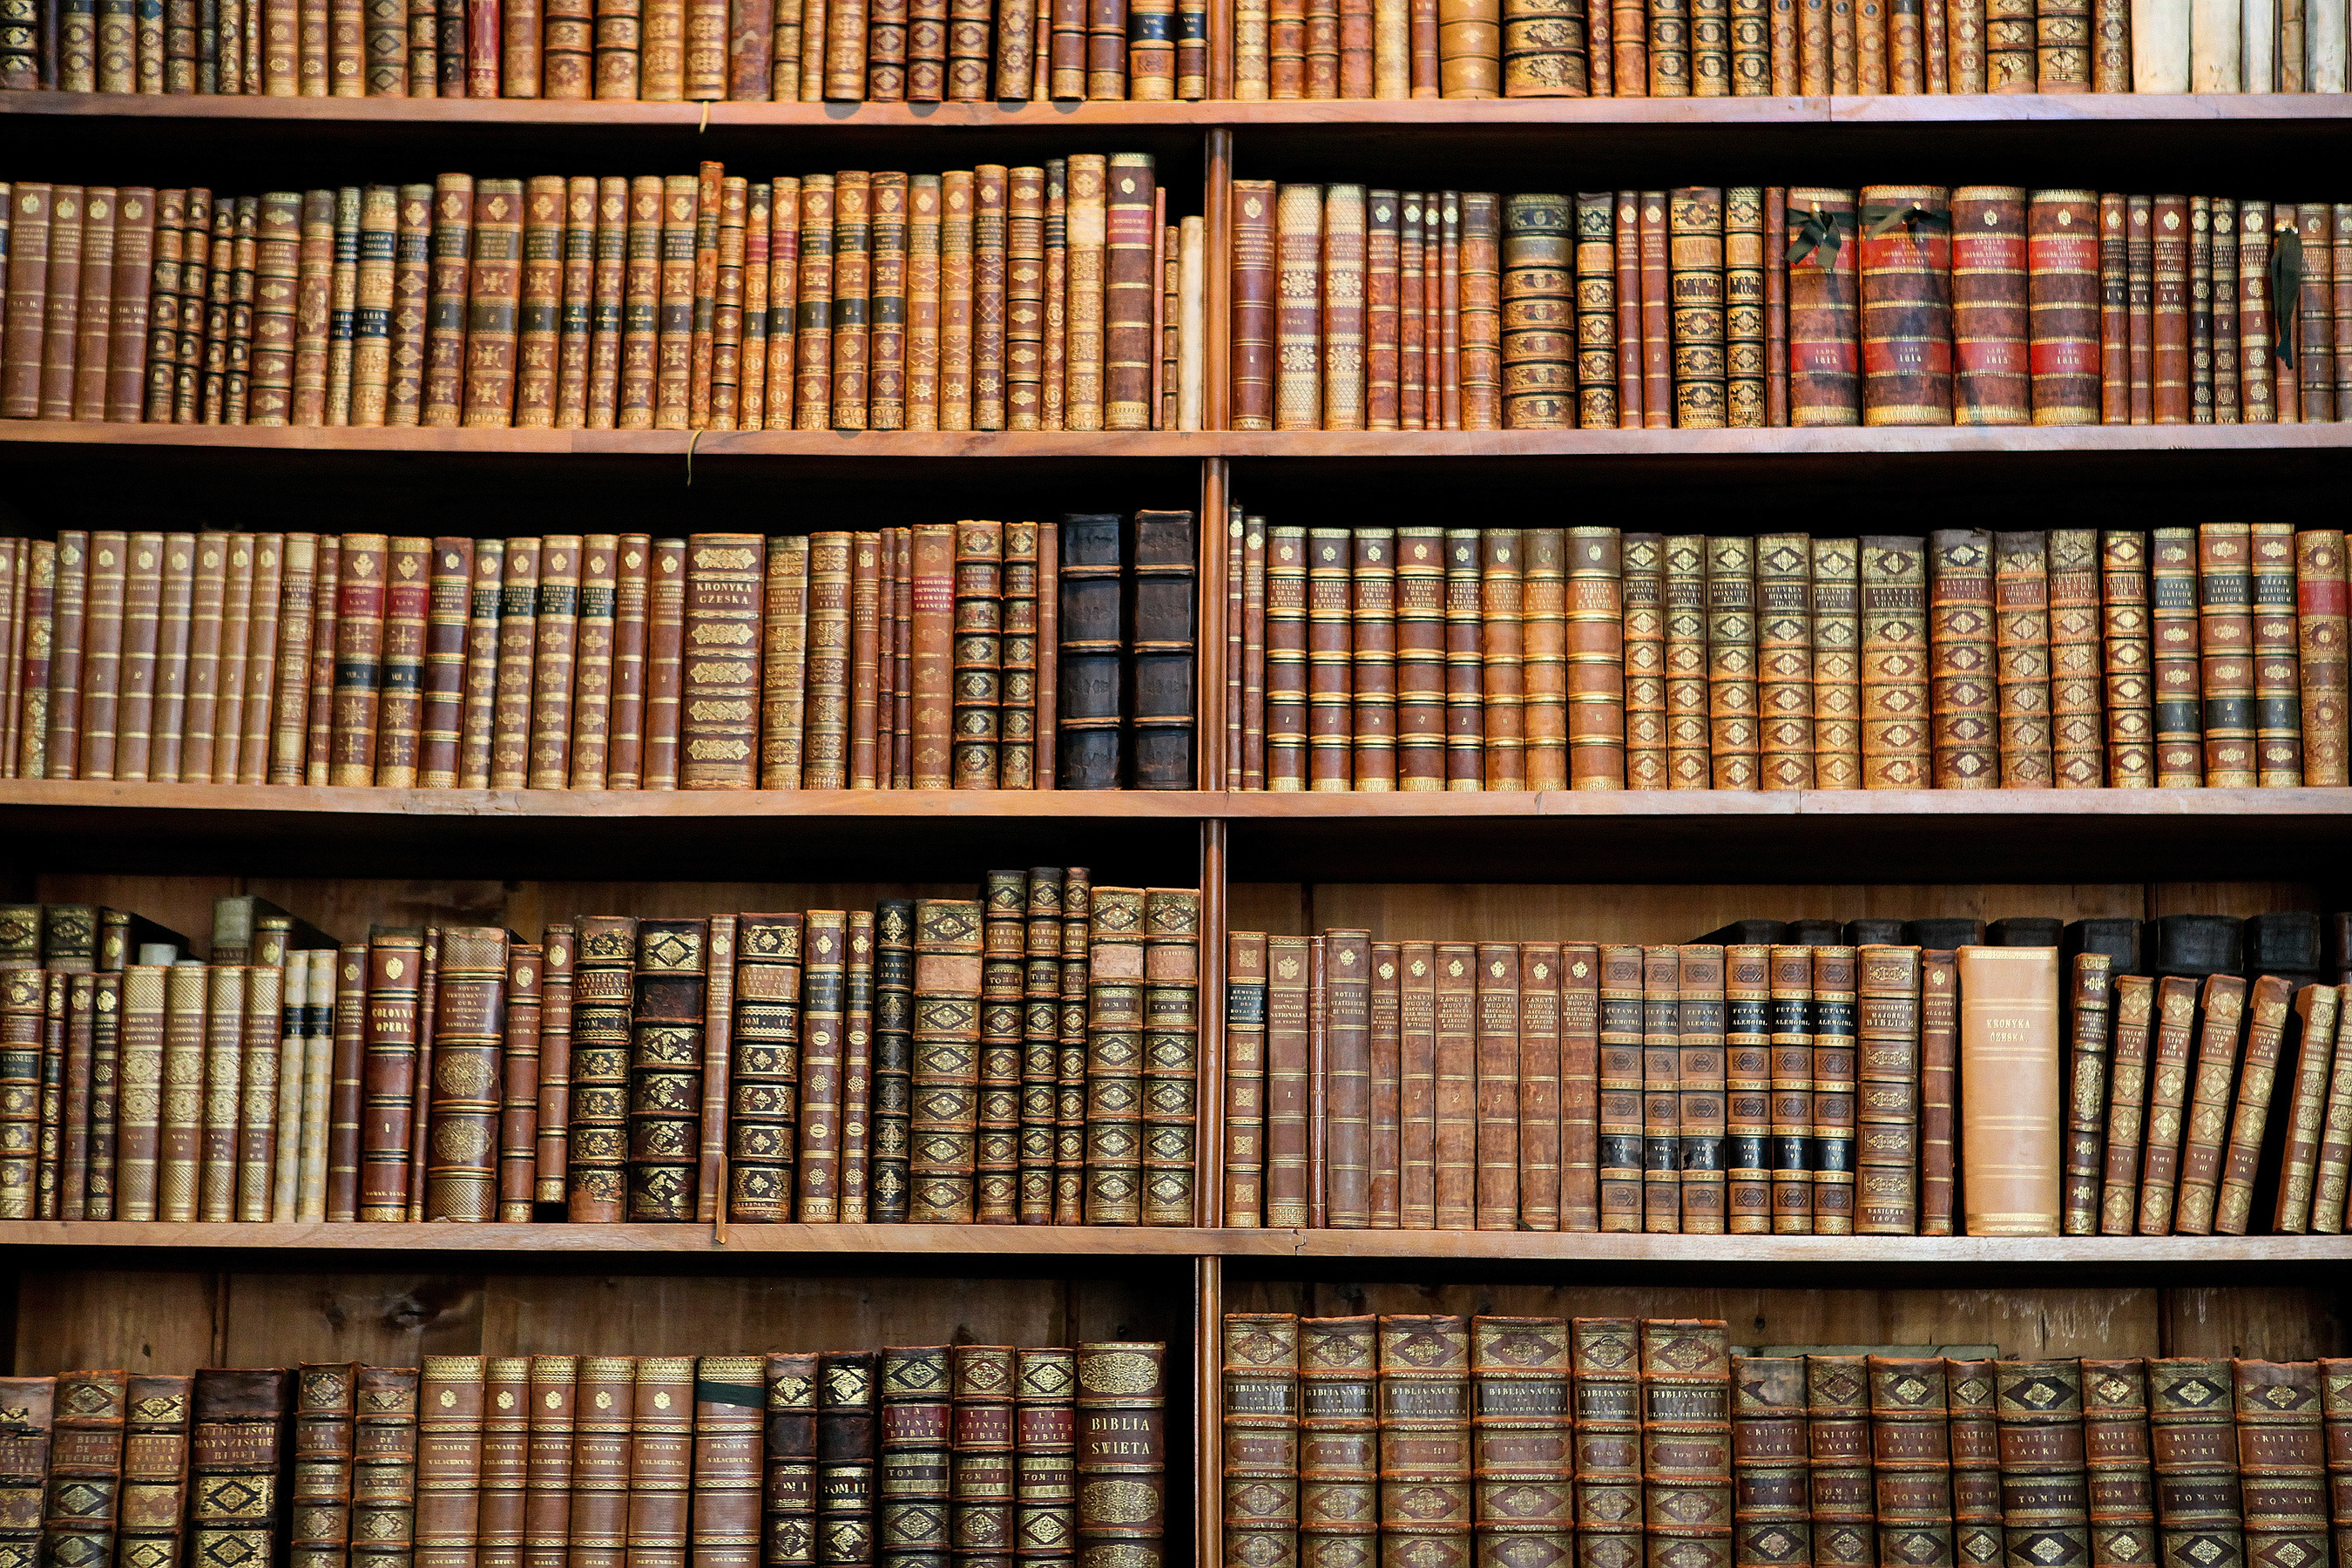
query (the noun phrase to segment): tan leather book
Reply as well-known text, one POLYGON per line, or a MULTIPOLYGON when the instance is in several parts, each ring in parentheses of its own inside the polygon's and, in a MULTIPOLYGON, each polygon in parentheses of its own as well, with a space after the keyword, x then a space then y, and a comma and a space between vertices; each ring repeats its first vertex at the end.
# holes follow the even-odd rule
POLYGON ((476 1563, 478 1568, 521 1568, 525 1540, 530 1415, 530 1357, 505 1356, 486 1358, 476 1563))
POLYGON ((2058 1234, 2060 1215, 2060 1079, 2056 954, 2053 949, 1963 947, 1957 952, 1960 986, 1960 1142, 1967 1233, 1973 1236, 2043 1236, 2058 1234))
POLYGON ((2178 1190, 2171 1227, 2175 1234, 2210 1235, 2230 1120, 2231 1089, 2236 1080, 2248 1016, 2248 984, 2242 976, 2217 974, 2207 976, 2200 994, 2196 1054, 2183 1120, 2178 1190))
POLYGON ((527 712, 524 769, 528 786, 538 790, 564 788, 570 776, 575 664, 578 648, 579 608, 583 562, 582 539, 579 535, 551 534, 540 541, 538 586, 531 621, 533 644, 530 685, 525 699, 527 712))
POLYGON ((2101 1124, 2104 1146, 2098 1232, 2104 1235, 2130 1235, 2137 1211, 2140 1152, 2147 1100, 2157 983, 2149 977, 2124 975, 2114 981, 2113 1041, 2108 1069, 2109 1088, 2101 1124))
POLYGON ((2197 981, 2184 976, 2166 976, 2158 983, 2156 994, 2156 1030, 2147 1091, 2146 1131, 2137 1212, 2138 1235, 2170 1235, 2178 1189, 2180 1152, 2195 1037, 2197 981))
POLYGON ((2256 979, 2248 996, 2245 1046, 2213 1213, 2213 1232, 2225 1235, 2246 1235, 2253 1200, 2258 1164, 2262 1158, 2294 991, 2292 983, 2272 974, 2256 979))
POLYGON ((1520 943, 1517 955, 1519 986, 1514 1027, 1515 1075, 1517 1079, 1517 1215, 1521 1227, 1531 1230, 1560 1230, 1562 1125, 1561 952, 1558 943, 1520 943))
POLYGON ((508 539, 504 553, 504 576, 499 605, 498 657, 488 787, 521 790, 530 784, 530 752, 543 541, 534 536, 508 539))
MULTIPOLYGON (((536 1355, 529 1357, 524 1505, 521 1568, 562 1568, 568 1558, 574 1467, 574 1441, 580 1358, 569 1355, 536 1355)), ((761 1382, 755 1368, 752 1381, 761 1382)))
POLYGON ((2317 1160, 2322 1142, 2326 1095, 2336 1049, 2341 993, 2339 987, 2315 984, 2297 991, 2294 1000, 2297 1044, 2273 1230, 2280 1234, 2300 1234, 2309 1229, 2314 1216, 2317 1160))

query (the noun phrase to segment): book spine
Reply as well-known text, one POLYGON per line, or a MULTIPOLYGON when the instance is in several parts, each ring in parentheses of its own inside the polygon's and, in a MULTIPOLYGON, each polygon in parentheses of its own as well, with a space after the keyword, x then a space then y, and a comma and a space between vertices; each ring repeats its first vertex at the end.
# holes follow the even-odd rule
POLYGON ((2193 1044, 2197 997, 2196 981, 2184 977, 2168 975, 2158 982, 2156 999, 2157 1026, 2147 1091, 2147 1136, 2142 1166, 2137 1224, 2139 1235, 2170 1235, 2173 1226, 2193 1044))
POLYGON ((2185 1113, 2177 1196, 2171 1226, 2176 1234, 2211 1234, 2231 1111, 2231 1089, 2236 1079, 2247 1012, 2248 985, 2241 976, 2208 975, 2200 996, 2197 1053, 2185 1113))
POLYGON ((1979 186, 1956 189, 1952 196, 1952 319, 1954 343, 1956 422, 1965 425, 2000 426, 2031 424, 2033 412, 2026 192, 2017 187, 1979 186))
POLYGON ((2238 1441, 2232 1419, 2232 1371, 2226 1362, 2168 1358, 2147 1363, 2151 1454, 2155 1477, 2158 1550, 2168 1557, 2185 1552, 2207 1556, 2223 1551, 2238 1555, 2242 1542, 2238 1441))
POLYGON ((275 1544, 278 1496, 275 1477, 281 1461, 291 1373, 285 1369, 229 1370, 205 1369, 194 1375, 190 1423, 187 1548, 192 1560, 209 1561, 222 1553, 268 1562, 275 1544))
MULTIPOLYGON (((917 901, 915 996, 914 1094, 910 1146, 910 1218, 919 1223, 970 1223, 974 1211, 982 928, 980 908, 969 901, 931 900, 917 901)), ((1139 946, 1133 981, 1142 978, 1139 946)))
MULTIPOLYGON (((1566 1560, 1572 1550, 1571 1351, 1568 1324, 1561 1319, 1481 1316, 1471 1322, 1471 1449, 1475 1552, 1490 1563, 1530 1551, 1549 1551, 1566 1560), (1514 1506, 1524 1500, 1534 1505, 1531 1510, 1514 1506)), ((1361 1444, 1351 1452, 1360 1465, 1360 1513, 1372 1516, 1373 1447, 1370 1420, 1363 1420, 1361 1444)), ((1363 1324, 1361 1361, 1365 1373, 1370 1373, 1371 1320, 1356 1320, 1363 1324)), ((1338 1443, 1308 1441, 1310 1454, 1350 1453, 1342 1436, 1338 1443)), ((1369 1415, 1372 1380, 1364 1376, 1359 1403, 1369 1415)), ((1353 1500, 1342 1490, 1334 1501, 1353 1500)), ((1315 1415, 1310 1384, 1310 1420, 1315 1415)))
POLYGON ((499 1102, 497 1122, 497 1218, 519 1223, 531 1218, 536 1188, 539 1108, 544 1075, 541 1065, 546 996, 545 975, 547 954, 543 944, 516 942, 509 944, 503 975, 505 1008, 501 1057, 493 1065, 499 1102))
POLYGON ((2258 786, 2297 787, 2305 779, 2304 719, 2300 711, 2296 574, 2293 525, 2264 522, 2252 525, 2252 644, 2258 786))
POLYGON ((527 623, 530 629, 530 671, 523 689, 516 694, 522 737, 522 783, 532 788, 563 788, 570 775, 583 555, 581 536, 558 534, 539 540, 537 588, 527 623))
POLYGON ((501 622, 507 545, 503 540, 487 539, 473 542, 468 581, 458 741, 456 761, 456 786, 475 789, 489 787, 495 742, 498 680, 503 633, 501 622))
POLYGON ((1641 1323, 1641 1446, 1645 1510, 1654 1498, 1660 1509, 1650 1539, 1675 1554, 1727 1563, 1734 1532, 1729 1359, 1724 1323, 1707 1320, 1647 1319, 1641 1323))
POLYGON ((630 1469, 626 1557, 654 1568, 684 1568, 688 1556, 695 1400, 695 1363, 692 1357, 643 1356, 636 1361, 628 1459, 630 1469))
POLYGON ((1637 1231, 1642 1228, 1644 1109, 1643 1082, 1643 1011, 1645 995, 1643 949, 1612 946, 1601 949, 1597 1078, 1597 1154, 1599 1224, 1605 1231, 1637 1231))
POLYGON ((2107 954, 2077 953, 2067 976, 2066 1036, 2068 1046, 2061 1217, 2063 1233, 2073 1237, 2095 1234, 2100 1205, 2102 1115, 2109 1102, 2110 1025, 2114 1017, 2113 982, 2107 954))
POLYGON ((2049 684, 2053 781, 2059 788, 2096 788, 2105 783, 2102 726, 2100 647, 2102 639, 2098 535, 2090 530, 2061 530, 2051 532, 2048 545, 2049 684))
POLYGON ((2280 1234, 2299 1234, 2308 1229, 2315 1215, 2316 1160, 2323 1135, 2325 1102, 2339 1013, 2340 993, 2336 986, 2312 985, 2296 992, 2297 1055, 2272 1230, 2280 1234))
POLYGON ((2110 1083, 2102 1131, 2105 1141, 2099 1214, 2100 1235, 2130 1235, 2137 1210, 2141 1139, 2147 1103, 2150 1037, 2156 983, 2147 976, 2114 977, 2113 1039, 2109 1068, 2110 1083))
MULTIPOLYGON (((520 1563, 523 1568, 557 1568, 569 1558, 580 1358, 572 1355, 535 1355, 528 1359, 523 1507, 520 1563)), ((751 1381, 761 1382, 755 1372, 751 1381)))
POLYGON ((1814 1354, 1805 1357, 1811 1522, 1814 1563, 1866 1564, 1876 1560, 1874 1475, 1866 1356, 1814 1354))
POLYGON ((1946 789, 1996 788, 2001 784, 1997 731, 1997 664, 1994 652, 1996 623, 1991 534, 1980 530, 1938 530, 1928 540, 1930 692, 1933 719, 1932 766, 1935 787, 1946 789))
POLYGON ((1731 1441, 1735 1529, 1731 1559, 1738 1568, 1760 1568, 1784 1554, 1811 1562, 1811 1518, 1805 1405, 1804 1360, 1801 1357, 1735 1356, 1731 1363, 1731 1441))
POLYGON ((572 1018, 570 1115, 565 1158, 566 1199, 573 1223, 610 1222, 621 1218, 625 1179, 634 963, 637 944, 636 921, 626 917, 590 917, 577 922, 572 1018))
POLYGON ((573 789, 602 789, 608 784, 612 745, 612 705, 620 543, 618 535, 591 535, 585 537, 582 552, 575 659, 571 717, 572 748, 569 784, 573 789))
POLYGON ((2149 1560, 2157 1549, 2154 1489, 2145 1375, 2138 1360, 2084 1360, 2082 1363, 2086 1485, 2092 1561, 2102 1564, 2149 1560))
POLYGON ((609 1568, 625 1562, 631 1507, 632 1432, 635 1372, 634 1357, 580 1357, 574 1402, 570 1556, 594 1568, 609 1568))
POLYGON ((1859 331, 1858 263, 1861 248, 1856 240, 1854 192, 1818 187, 1792 187, 1788 195, 1790 423, 1799 427, 1862 424, 1862 363, 1859 331))
MULTIPOLYGON (((793 1216, 802 1013, 803 916, 780 914, 740 916, 736 969, 729 1146, 729 1218, 741 1221, 782 1221, 793 1216)), ((878 960, 893 952, 887 921, 877 921, 878 960)))
POLYGON ((2081 1369, 2075 1361, 1995 1362, 1996 1413, 2005 1535, 2015 1545, 2087 1555, 2090 1548, 2081 1369))
POLYGON ((1929 1552, 1942 1559, 1951 1555, 1954 1529, 1950 1479, 1952 1466, 1948 1424, 1948 1391, 1943 1357, 1871 1357, 1867 1361, 1871 1417, 1874 1499, 1880 1551, 1929 1552))
POLYGON ((1302 1326, 1297 1316, 1286 1313, 1227 1313, 1223 1320, 1223 1511, 1226 1563, 1235 1568, 1265 1559, 1289 1560, 1297 1553, 1301 1508, 1299 1339, 1302 1326))
POLYGON ((1643 1476, 1638 1324, 1632 1319, 1577 1318, 1570 1322, 1574 1417, 1575 1558, 1578 1568, 1631 1568, 1643 1560, 1641 1501, 1643 1476))
POLYGON ((1471 1433, 1469 1321, 1464 1318, 1383 1315, 1380 1321, 1379 1439, 1381 1486, 1379 1518, 1383 1543, 1398 1542, 1452 1558, 1467 1558, 1473 1525, 1473 1460, 1471 1433))
POLYGON ((1812 1022, 1813 958, 1810 948, 1777 946, 1770 950, 1770 1058, 1771 1208, 1773 1235, 1811 1235, 1813 1226, 1813 1026, 1812 1022))
POLYGON ((496 690, 492 710, 489 787, 520 790, 530 784, 530 726, 539 631, 542 539, 517 537, 506 541, 499 604, 496 690))
POLYGON ((2262 1159, 2293 994, 2292 983, 2273 975, 2263 975, 2251 986, 2246 1007, 2245 1038, 2234 1110, 2230 1123, 2213 1220, 2215 1234, 2245 1235, 2252 1213, 2258 1164, 2262 1159))
POLYGON ((1917 1234, 1920 1101, 1922 964, 1919 951, 1909 947, 1858 948, 1857 1106, 1856 1234, 1917 1234))
POLYGON ((632 1221, 677 1221, 693 1218, 698 1192, 700 1114, 710 945, 709 922, 705 920, 638 921, 629 1071, 627 1212, 632 1221))
POLYGON ((1855 950, 1849 947, 1812 948, 1812 1136, 1811 1151, 1813 1232, 1823 1235, 1854 1234, 1857 963, 1855 950))
POLYGON ((803 1568, 817 1560, 814 1525, 817 1386, 820 1359, 814 1354, 771 1354, 764 1357, 763 1378, 766 1389, 762 1504, 762 1568, 803 1568))
POLYGON ((2345 551, 2341 534, 2334 531, 2307 531, 2295 534, 2296 624, 2305 782, 2311 784, 2342 784, 2348 778, 2347 744, 2345 551))

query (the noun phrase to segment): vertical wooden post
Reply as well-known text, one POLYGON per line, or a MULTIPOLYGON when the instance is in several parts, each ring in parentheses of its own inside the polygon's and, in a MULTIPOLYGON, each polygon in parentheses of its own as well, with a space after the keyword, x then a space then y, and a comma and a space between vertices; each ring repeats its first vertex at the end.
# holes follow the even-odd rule
POLYGON ((1229 429, 1231 304, 1230 300, 1231 242, 1231 199, 1233 177, 1233 135, 1229 129, 1220 127, 1207 132, 1205 160, 1207 178, 1205 200, 1207 268, 1205 391, 1203 426, 1208 430, 1229 429))
POLYGON ((1206 1254, 1193 1258, 1193 1501, 1196 1568, 1223 1568, 1222 1375, 1223 1258, 1206 1254))
POLYGON ((1209 0, 1208 20, 1209 33, 1209 55, 1206 93, 1209 100, 1233 100, 1234 65, 1233 25, 1234 0, 1209 0))
POLYGON ((1223 1077, 1225 1056, 1225 1016, 1228 824, 1221 817, 1203 817, 1201 826, 1202 937, 1198 968, 1198 1071, 1196 1082, 1195 1226, 1208 1228, 1223 1224, 1223 1077))

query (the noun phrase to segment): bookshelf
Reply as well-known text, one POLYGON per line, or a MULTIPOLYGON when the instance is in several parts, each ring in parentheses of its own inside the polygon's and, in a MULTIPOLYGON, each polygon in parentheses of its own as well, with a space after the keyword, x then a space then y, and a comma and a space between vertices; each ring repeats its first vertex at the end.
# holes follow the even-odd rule
MULTIPOLYGON (((2347 907, 2352 797, 2346 790, 1370 795, 801 792, 741 795, 203 786, 0 782, 0 893, 125 905, 193 931, 217 893, 257 891, 339 933, 381 920, 531 922, 571 909, 668 912, 887 897, 999 864, 1087 863, 1203 889, 1202 1081, 1223 1069, 1223 933, 1356 923, 1416 935, 1675 941, 1748 913, 2123 913, 2347 907)), ((1727 1318, 1735 1341, 1834 1343, 1999 1342, 2008 1353, 2340 1355, 2352 1351, 2352 1237, 1990 1239, 898 1226, 241 1225, 4 1222, 16 1371, 415 1358, 427 1352, 643 1353, 1151 1336, 1170 1341, 1170 1565, 1220 1568, 1218 1317, 1229 1310, 1694 1315, 1727 1318)), ((973 494, 1002 510, 1244 503, 1298 521, 1334 505, 1459 507, 1465 475, 1496 505, 1560 508, 1564 499, 1738 498, 1746 525, 1924 531, 1988 502, 2035 526, 2167 516, 2321 515, 2352 475, 2352 426, 1425 433, 919 433, 278 429, 3 421, 9 527, 215 516, 233 496, 239 527, 403 525, 423 508, 460 533, 660 514, 663 528, 804 527, 796 508, 935 521, 973 494)), ((197 179, 344 177, 361 154, 425 175, 442 159, 481 167, 905 166, 1138 147, 1215 203, 1233 175, 1325 178, 1493 165, 1497 184, 1569 184, 1603 160, 1638 174, 1895 178, 1906 161, 1945 177, 2242 183, 2244 169, 2315 167, 2352 132, 2352 95, 855 105, 0 94, 0 133, 25 163, 97 180, 117 166, 197 179)), ((1219 1096, 1202 1094, 1200 1212, 1218 1214, 1219 1096)), ((1223 762, 1224 688, 1202 680, 1202 776, 1223 762)), ((1211 270, 1211 424, 1223 402, 1223 268, 1211 270)), ((1222 647, 1225 605, 1213 593, 1200 606, 1202 647, 1222 647)), ((1202 583, 1220 579, 1223 531, 1203 528, 1202 583)))

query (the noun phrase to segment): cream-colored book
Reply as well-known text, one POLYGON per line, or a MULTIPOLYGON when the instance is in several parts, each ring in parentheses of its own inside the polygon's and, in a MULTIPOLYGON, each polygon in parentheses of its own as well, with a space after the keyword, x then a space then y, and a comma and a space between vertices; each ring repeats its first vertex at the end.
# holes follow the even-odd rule
POLYGON ((2190 0, 2189 32, 2190 90, 2197 93, 2234 93, 2242 90, 2242 6, 2239 0, 2190 0))
POLYGON ((2056 949, 1963 946, 1956 953, 1960 987, 1960 1146, 1968 1236, 2057 1236, 2060 1228, 2061 1172, 2058 957, 2056 949))
POLYGON ((1181 220, 1179 253, 1179 335, 1178 429, 1197 432, 1204 427, 1206 278, 1205 218, 1191 216, 1181 220))
POLYGON ((2242 0, 2242 92, 2269 93, 2278 89, 2279 27, 2279 0, 2242 0))
POLYGON ((2130 0, 2133 91, 2143 94, 2183 94, 2190 91, 2190 0, 2130 0))
POLYGON ((2306 90, 2323 93, 2342 93, 2347 90, 2347 0, 2306 0, 2306 90))

